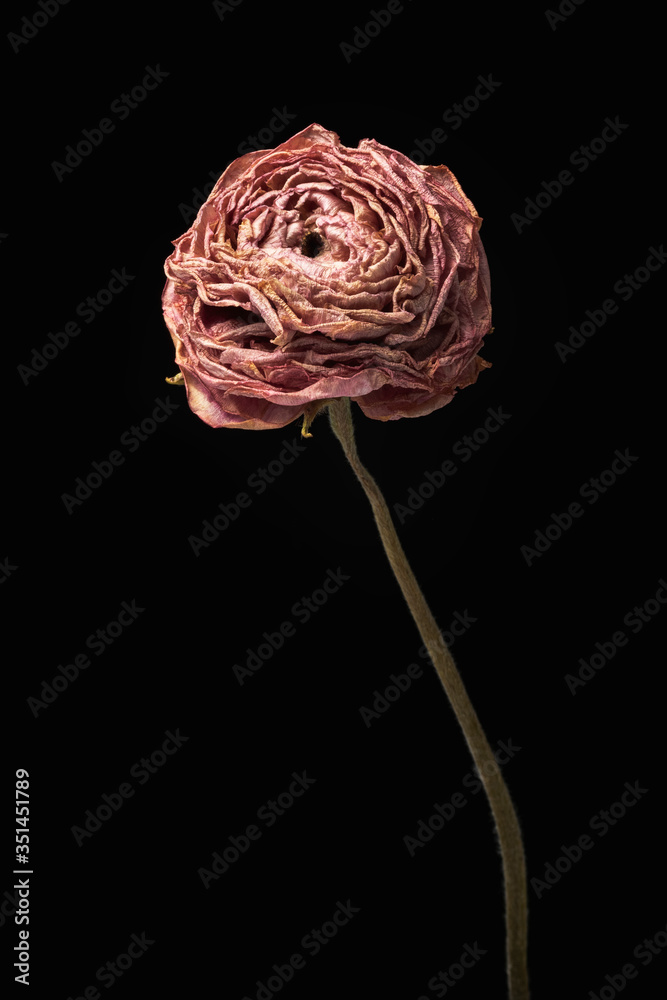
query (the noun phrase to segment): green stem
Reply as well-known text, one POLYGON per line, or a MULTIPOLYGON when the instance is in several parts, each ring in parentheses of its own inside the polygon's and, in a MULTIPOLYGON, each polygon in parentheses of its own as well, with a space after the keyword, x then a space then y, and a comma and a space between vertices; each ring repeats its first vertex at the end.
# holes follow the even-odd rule
POLYGON ((399 540, 388 508, 378 485, 360 461, 357 452, 349 397, 343 397, 327 402, 330 424, 370 502, 384 548, 396 578, 460 725, 488 797, 498 835, 504 872, 507 963, 507 970, 510 1000, 529 1000, 527 960, 527 888, 526 865, 521 832, 514 805, 474 708, 466 691, 461 677, 413 573, 399 540))

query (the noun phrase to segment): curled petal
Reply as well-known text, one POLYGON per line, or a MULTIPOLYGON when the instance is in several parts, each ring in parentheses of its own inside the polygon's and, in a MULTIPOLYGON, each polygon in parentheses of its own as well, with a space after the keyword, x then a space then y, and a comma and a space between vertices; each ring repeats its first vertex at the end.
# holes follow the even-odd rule
POLYGON ((250 152, 233 161, 222 174, 189 230, 178 239, 166 263, 163 311, 191 408, 209 425, 258 430, 282 427, 303 415, 308 422, 324 402, 344 395, 353 399, 371 419, 385 420, 424 415, 449 403, 458 389, 471 384, 488 364, 479 355, 484 336, 492 330, 489 268, 479 234, 482 220, 447 166, 419 166, 404 155, 369 138, 352 148, 342 145, 337 134, 315 123, 274 148, 250 152))

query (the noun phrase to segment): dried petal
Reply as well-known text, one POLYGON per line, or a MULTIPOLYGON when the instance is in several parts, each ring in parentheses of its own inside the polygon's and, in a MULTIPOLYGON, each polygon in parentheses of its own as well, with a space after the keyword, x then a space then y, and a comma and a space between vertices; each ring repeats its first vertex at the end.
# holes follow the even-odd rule
POLYGON ((282 427, 313 411, 313 404, 347 395, 372 419, 389 420, 428 414, 451 401, 457 389, 476 381, 479 371, 491 366, 477 354, 491 325, 489 268, 479 234, 482 220, 446 166, 418 166, 404 155, 371 139, 363 139, 355 149, 341 145, 338 135, 314 123, 274 149, 249 152, 231 163, 220 177, 189 231, 174 242, 175 250, 165 263, 166 282, 162 297, 164 318, 172 337, 191 408, 209 425, 257 430, 282 427))

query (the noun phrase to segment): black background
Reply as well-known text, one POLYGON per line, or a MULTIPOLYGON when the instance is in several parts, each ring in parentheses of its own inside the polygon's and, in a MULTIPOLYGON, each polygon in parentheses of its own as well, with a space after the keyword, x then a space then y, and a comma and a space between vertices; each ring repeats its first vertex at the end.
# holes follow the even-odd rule
MULTIPOLYGON (((552 28, 543 10, 408 5, 348 63, 340 49, 369 18, 368 8, 273 9, 246 0, 221 18, 208 2, 183 7, 67 4, 17 50, 4 42, 8 127, 3 234, 5 504, 1 599, 7 622, 5 796, 2 885, 3 986, 12 983, 12 792, 15 768, 29 769, 31 785, 31 987, 35 997, 79 998, 137 933, 155 942, 110 988, 120 995, 248 997, 297 951, 307 962, 279 992, 287 999, 348 996, 433 997, 428 981, 476 943, 486 954, 446 995, 505 997, 502 878, 490 813, 481 793, 411 858, 403 839, 458 790, 473 763, 387 562, 365 497, 323 415, 316 418, 305 451, 259 496, 246 483, 299 435, 301 422, 265 433, 209 429, 187 407, 184 390, 163 381, 178 370, 161 312, 164 261, 191 220, 182 210, 280 110, 293 116, 267 147, 318 121, 351 147, 367 136, 409 155, 439 127, 448 133, 426 162, 448 164, 484 219, 481 234, 490 263, 495 330, 480 353, 494 366, 427 418, 371 421, 352 405, 359 451, 393 510, 449 457, 458 473, 396 528, 439 626, 446 630, 457 612, 476 619, 452 650, 490 741, 522 747, 503 770, 523 827, 530 879, 537 878, 635 781, 648 791, 556 885, 530 896, 530 968, 533 998, 595 996, 628 961, 639 969, 624 996, 657 997, 667 954, 643 966, 632 950, 666 928, 662 827, 662 610, 634 636, 622 619, 653 597, 667 573, 662 526, 662 272, 655 273, 625 302, 613 285, 640 267, 665 238, 651 25, 636 14, 612 25, 603 5, 589 0, 552 28), (316 782, 250 849, 205 889, 199 873, 304 769, 316 782), (145 611, 37 716, 28 703, 132 600, 145 611), (109 281, 113 268, 134 275, 126 288, 27 384, 20 370, 109 281), (244 489, 253 503, 197 557, 188 540, 244 489), (59 181, 52 165, 106 116, 116 122, 114 132, 59 181), (630 641, 574 695, 564 680, 621 628, 630 641), (241 686, 232 668, 289 619, 297 631, 241 686), (577 499, 584 515, 528 565, 520 549, 577 499), (610 297, 619 311, 563 363, 554 348, 610 297), (398 701, 367 726, 359 712, 415 661, 425 669, 398 701), (510 217, 569 166, 575 182, 519 232, 510 217), (78 847, 72 829, 129 779, 136 793, 78 847), (360 912, 314 957, 299 942, 349 899, 360 912), (69 514, 62 497, 118 448, 125 462, 69 514), (339 569, 350 578, 307 623, 298 623, 292 606, 339 569), (109 108, 157 65, 169 75, 123 122, 109 108), (141 786, 129 770, 177 729, 188 740, 141 786), (610 467, 618 448, 637 459, 593 505, 581 499, 580 487, 610 467), (627 127, 583 173, 567 161, 617 116, 627 127), (489 74, 501 85, 455 131, 442 118, 489 74), (500 407, 511 418, 466 462, 452 450, 500 407), (159 398, 178 406, 133 453, 119 442, 124 433, 150 416, 159 398)), ((4 33, 19 32, 39 8, 24 5, 7 12, 4 33)))

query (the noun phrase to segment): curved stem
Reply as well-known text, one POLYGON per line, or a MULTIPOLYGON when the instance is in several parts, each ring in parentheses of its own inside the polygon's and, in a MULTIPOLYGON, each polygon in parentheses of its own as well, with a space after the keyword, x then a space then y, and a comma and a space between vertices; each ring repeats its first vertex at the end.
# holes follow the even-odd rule
POLYGON ((339 398, 328 402, 330 424, 370 502, 383 545, 396 578, 463 732, 488 797, 499 838, 505 885, 505 910, 507 943, 507 970, 510 1000, 529 1000, 527 960, 527 885, 525 857, 520 827, 514 806, 478 717, 466 691, 461 677, 407 560, 393 524, 389 510, 378 485, 358 458, 349 398, 339 398))

